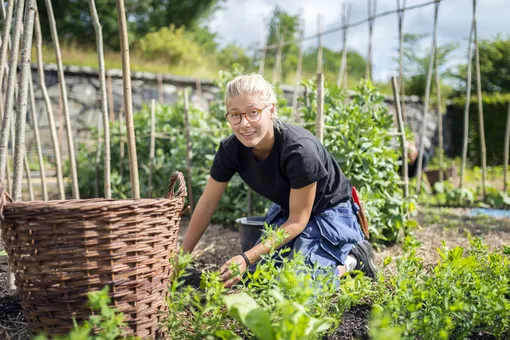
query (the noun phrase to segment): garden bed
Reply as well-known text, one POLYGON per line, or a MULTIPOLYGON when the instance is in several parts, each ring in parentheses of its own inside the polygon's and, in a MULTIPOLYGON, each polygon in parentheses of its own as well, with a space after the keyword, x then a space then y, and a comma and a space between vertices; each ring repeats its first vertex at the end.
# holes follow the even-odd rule
MULTIPOLYGON (((468 241, 465 235, 466 230, 475 236, 479 236, 490 249, 494 249, 504 245, 510 245, 510 219, 498 219, 482 216, 468 216, 465 209, 438 209, 424 208, 419 211, 418 219, 423 228, 415 231, 415 235, 422 244, 418 250, 418 256, 423 258, 424 266, 434 266, 440 257, 435 250, 440 247, 443 239, 448 246, 453 247, 457 245, 467 247, 468 241)), ((197 260, 190 269, 191 273, 186 282, 192 286, 199 287, 201 270, 213 270, 217 269, 233 256, 241 251, 238 232, 234 229, 212 225, 206 232, 197 246, 195 253, 197 260)), ((28 339, 26 332, 26 324, 21 311, 18 297, 6 293, 6 266, 5 257, 0 257, 0 339, 28 339)), ((352 308, 341 316, 341 325, 325 339, 368 339, 368 320, 371 309, 369 305, 362 304, 352 308)), ((380 267, 387 256, 398 257, 403 253, 399 244, 391 247, 384 247, 376 252, 376 262, 380 267)), ((481 332, 472 332, 470 339, 493 339, 492 335, 481 332)), ((180 232, 181 241, 186 229, 187 221, 183 220, 180 232)), ((391 271, 396 268, 390 264, 386 270, 391 271)))

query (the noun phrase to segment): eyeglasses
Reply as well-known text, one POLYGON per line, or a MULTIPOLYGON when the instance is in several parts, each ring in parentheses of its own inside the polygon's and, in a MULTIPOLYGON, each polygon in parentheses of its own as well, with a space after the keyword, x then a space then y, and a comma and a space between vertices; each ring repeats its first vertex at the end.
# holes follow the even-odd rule
POLYGON ((271 105, 269 105, 261 109, 252 109, 248 112, 243 113, 239 112, 237 112, 227 113, 225 116, 228 121, 233 125, 237 125, 241 123, 243 115, 247 121, 251 123, 259 121, 261 119, 261 115, 264 110, 268 107, 271 105))

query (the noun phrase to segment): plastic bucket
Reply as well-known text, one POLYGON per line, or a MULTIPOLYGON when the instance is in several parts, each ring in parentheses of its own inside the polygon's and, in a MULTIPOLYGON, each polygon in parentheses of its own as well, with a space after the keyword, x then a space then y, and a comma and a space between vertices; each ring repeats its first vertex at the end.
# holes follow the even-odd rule
POLYGON ((260 237, 264 228, 264 216, 253 216, 249 217, 245 217, 236 219, 236 222, 239 226, 241 245, 242 251, 245 252, 253 247, 260 237))

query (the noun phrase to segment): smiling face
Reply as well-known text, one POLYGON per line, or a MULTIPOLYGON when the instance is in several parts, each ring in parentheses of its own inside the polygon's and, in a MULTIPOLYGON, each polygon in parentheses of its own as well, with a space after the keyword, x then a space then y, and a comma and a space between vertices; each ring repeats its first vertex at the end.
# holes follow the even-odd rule
POLYGON ((255 95, 242 94, 230 98, 227 103, 227 110, 228 114, 235 114, 246 113, 246 115, 241 115, 241 122, 237 124, 230 123, 234 133, 239 141, 244 145, 261 151, 265 151, 272 148, 274 138, 273 121, 272 116, 275 109, 273 104, 268 105, 264 103, 255 95), (259 121, 254 121, 253 117, 257 118, 256 113, 257 110, 261 111, 259 121))

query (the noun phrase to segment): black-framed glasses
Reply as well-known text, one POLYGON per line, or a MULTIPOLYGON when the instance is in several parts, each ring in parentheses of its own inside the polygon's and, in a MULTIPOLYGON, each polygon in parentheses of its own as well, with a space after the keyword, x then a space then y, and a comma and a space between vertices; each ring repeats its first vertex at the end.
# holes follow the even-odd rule
POLYGON ((247 121, 251 123, 259 121, 261 119, 262 113, 266 108, 270 106, 270 104, 262 109, 251 109, 250 111, 242 113, 243 112, 234 112, 226 113, 225 116, 228 121, 233 125, 237 125, 241 123, 243 115, 247 121))

